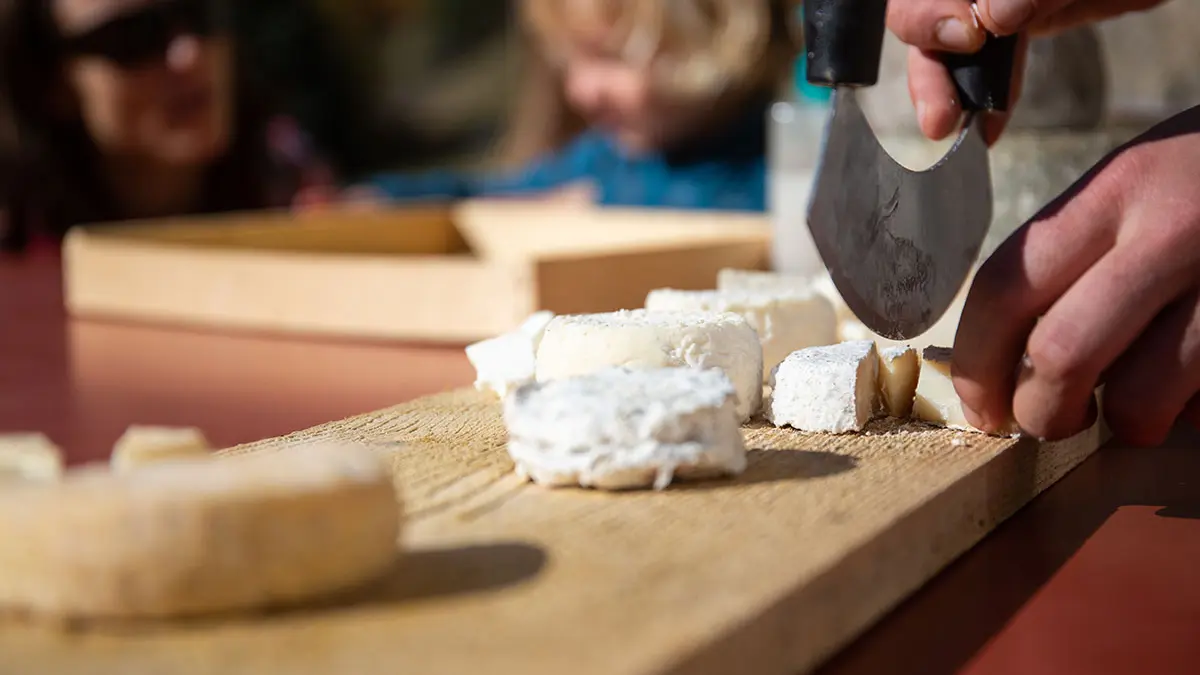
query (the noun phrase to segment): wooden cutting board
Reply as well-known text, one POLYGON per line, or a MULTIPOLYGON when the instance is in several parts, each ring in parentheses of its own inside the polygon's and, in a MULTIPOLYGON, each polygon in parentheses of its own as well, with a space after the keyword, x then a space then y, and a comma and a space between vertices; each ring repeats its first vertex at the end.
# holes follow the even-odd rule
POLYGON ((1056 445, 983 437, 884 420, 866 435, 814 436, 753 423, 745 429, 751 465, 739 479, 675 486, 663 492, 607 493, 578 490, 550 490, 519 482, 511 472, 498 402, 474 391, 457 391, 230 450, 234 453, 275 452, 325 439, 363 441, 390 459, 410 518, 402 540, 409 553, 387 580, 352 597, 314 607, 265 615, 147 626, 89 627, 70 633, 8 621, 0 632, 0 673, 195 674, 334 673, 360 675, 487 673, 491 675, 800 673, 808 672, 1096 449, 1102 439, 1100 427, 1056 445))

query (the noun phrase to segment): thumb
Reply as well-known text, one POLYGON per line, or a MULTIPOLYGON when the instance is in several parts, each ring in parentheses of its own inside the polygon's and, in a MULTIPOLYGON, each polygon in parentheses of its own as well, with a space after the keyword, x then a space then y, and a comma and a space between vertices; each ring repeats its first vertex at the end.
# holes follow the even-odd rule
POLYGON ((1073 4, 1078 0, 977 0, 976 6, 979 19, 984 28, 995 35, 1004 36, 1020 32, 1042 19, 1055 14, 1069 5, 1073 4))

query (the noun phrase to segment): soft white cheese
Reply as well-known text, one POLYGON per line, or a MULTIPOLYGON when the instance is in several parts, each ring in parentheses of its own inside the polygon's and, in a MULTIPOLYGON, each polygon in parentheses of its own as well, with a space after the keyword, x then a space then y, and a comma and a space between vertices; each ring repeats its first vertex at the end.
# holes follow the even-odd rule
POLYGON ((530 316, 516 330, 466 346, 466 356, 476 371, 475 388, 480 391, 491 391, 504 399, 516 386, 533 381, 535 374, 535 356, 543 332, 554 316, 553 312, 541 311, 530 316))
POLYGON ((717 282, 717 290, 727 292, 793 293, 808 294, 811 290, 813 279, 804 275, 788 274, 767 271, 726 268, 718 271, 717 282))
MULTIPOLYGON (((961 401, 954 387, 951 374, 952 350, 944 347, 928 347, 923 351, 913 410, 913 416, 928 423, 947 428, 966 431, 982 432, 970 424, 963 412, 961 401)), ((1014 421, 1001 435, 1019 436, 1020 432, 1014 421)))
POLYGON ((764 406, 766 418, 778 427, 789 426, 802 431, 840 433, 862 430, 878 409, 879 401, 877 378, 879 359, 874 341, 858 341, 800 350, 787 357, 775 370, 770 382, 771 392, 764 406))
POLYGON ((210 456, 211 448, 202 432, 195 428, 132 425, 128 428, 115 444, 110 457, 110 466, 116 472, 124 472, 144 465, 178 459, 210 456))
POLYGON ((736 392, 731 381, 721 370, 677 368, 638 369, 614 367, 577 377, 519 387, 505 402, 504 417, 509 434, 508 451, 520 476, 546 486, 579 486, 605 489, 664 488, 675 478, 705 478, 742 473, 746 465, 745 448, 735 407, 736 392))
POLYGON ((915 348, 905 345, 882 349, 879 353, 880 358, 878 375, 881 399, 884 409, 890 416, 903 419, 911 416, 920 370, 920 362, 915 348))
POLYGON ((714 368, 723 371, 733 384, 737 395, 736 410, 740 420, 747 420, 760 408, 762 395, 762 349, 756 332, 741 316, 731 313, 694 312, 653 312, 645 310, 624 310, 611 313, 555 317, 546 328, 536 357, 536 381, 543 382, 590 374, 611 366, 624 366, 636 369, 651 369, 667 367, 714 368))
POLYGON ((646 299, 646 309, 652 311, 688 311, 731 312, 743 317, 757 333, 763 352, 763 382, 768 379, 773 368, 791 353, 802 348, 832 344, 838 342, 836 320, 832 304, 824 297, 806 292, 726 291, 691 291, 671 289, 659 289, 651 292, 646 299))
POLYGON ((62 477, 64 462, 61 450, 44 435, 39 433, 14 433, 12 434, 0 434, 0 484, 9 480, 24 481, 56 481, 62 477))

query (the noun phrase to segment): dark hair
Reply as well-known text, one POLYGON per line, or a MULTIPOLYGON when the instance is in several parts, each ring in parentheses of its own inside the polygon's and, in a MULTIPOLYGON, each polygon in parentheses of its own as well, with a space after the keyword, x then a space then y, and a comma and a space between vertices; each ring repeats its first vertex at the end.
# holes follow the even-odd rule
MULTIPOLYGON (((0 126, 0 210, 4 211, 6 224, 0 224, 0 248, 20 248, 34 231, 58 238, 74 225, 123 219, 121 214, 98 177, 96 149, 81 119, 64 120, 51 109, 57 88, 62 86, 62 59, 56 48, 56 33, 49 0, 0 0, 0 126)), ((262 98, 247 86, 248 79, 239 67, 236 74, 236 120, 230 149, 210 168, 201 211, 212 212, 260 208, 277 205, 272 183, 277 174, 266 145, 267 112, 262 98)))

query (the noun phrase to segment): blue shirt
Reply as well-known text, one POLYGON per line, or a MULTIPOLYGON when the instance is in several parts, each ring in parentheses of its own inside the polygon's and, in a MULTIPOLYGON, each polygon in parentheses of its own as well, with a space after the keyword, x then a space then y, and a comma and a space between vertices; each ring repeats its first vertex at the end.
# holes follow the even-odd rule
POLYGON ((766 153, 768 101, 749 106, 744 114, 714 132, 688 142, 679 150, 628 157, 613 139, 596 130, 587 131, 560 151, 509 174, 469 177, 447 172, 412 175, 381 175, 368 183, 395 201, 496 196, 517 196, 544 193, 573 184, 587 182, 596 192, 596 202, 603 206, 648 207, 750 211, 766 211, 766 153))

